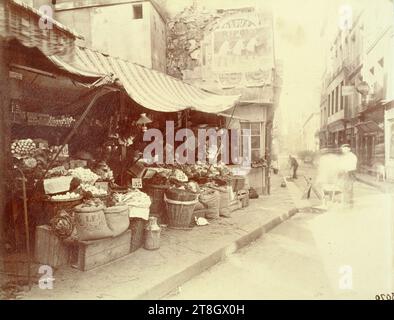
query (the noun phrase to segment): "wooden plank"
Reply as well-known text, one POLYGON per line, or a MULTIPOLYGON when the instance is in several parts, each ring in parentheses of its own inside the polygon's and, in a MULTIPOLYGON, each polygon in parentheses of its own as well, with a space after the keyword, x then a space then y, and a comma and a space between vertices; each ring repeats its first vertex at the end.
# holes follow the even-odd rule
POLYGON ((60 266, 65 265, 69 262, 69 251, 67 245, 51 231, 50 227, 46 225, 37 226, 36 230, 35 249, 35 260, 39 263, 45 265, 49 265, 56 268, 60 266))
POLYGON ((83 241, 79 242, 78 247, 78 261, 75 267, 83 271, 91 270, 96 267, 104 265, 124 256, 130 253, 131 236, 131 232, 132 231, 128 230, 121 235, 117 237, 98 240, 92 241, 83 241))

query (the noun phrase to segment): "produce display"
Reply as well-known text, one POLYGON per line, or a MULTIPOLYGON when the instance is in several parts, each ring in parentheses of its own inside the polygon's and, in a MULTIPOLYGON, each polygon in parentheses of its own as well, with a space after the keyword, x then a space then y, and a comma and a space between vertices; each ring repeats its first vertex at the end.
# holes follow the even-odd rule
POLYGON ((149 208, 151 204, 151 200, 149 196, 145 193, 138 190, 134 190, 124 194, 115 194, 114 197, 117 202, 120 203, 130 206, 142 208, 149 208))
POLYGON ((181 182, 186 182, 188 181, 188 177, 187 176, 183 171, 179 169, 175 169, 170 176, 170 178, 177 180, 181 182))
POLYGON ((81 184, 80 186, 83 191, 91 193, 93 197, 107 196, 107 191, 103 189, 97 187, 89 184, 81 184))
POLYGON ((109 166, 104 162, 101 162, 97 167, 95 170, 95 173, 100 176, 101 179, 107 181, 112 181, 114 178, 113 172, 109 166))
POLYGON ((56 177, 67 176, 69 173, 65 168, 64 166, 57 166, 59 167, 55 167, 49 170, 46 177, 48 178, 52 177, 56 177))
POLYGON ((64 210, 62 210, 53 218, 52 218, 50 222, 52 230, 55 232, 58 237, 62 238, 66 238, 72 235, 74 229, 74 225, 72 217, 64 210))
POLYGON ((30 156, 35 152, 37 148, 36 145, 32 139, 20 139, 22 140, 17 140, 12 143, 11 148, 11 153, 16 157, 21 157, 30 156))
POLYGON ((77 193, 73 192, 68 192, 65 194, 51 196, 51 200, 57 201, 62 200, 73 200, 81 198, 81 195, 77 193))
POLYGON ((100 177, 89 169, 81 168, 77 168, 73 169, 70 169, 69 171, 72 176, 79 179, 80 180, 82 184, 88 184, 93 185, 100 177))

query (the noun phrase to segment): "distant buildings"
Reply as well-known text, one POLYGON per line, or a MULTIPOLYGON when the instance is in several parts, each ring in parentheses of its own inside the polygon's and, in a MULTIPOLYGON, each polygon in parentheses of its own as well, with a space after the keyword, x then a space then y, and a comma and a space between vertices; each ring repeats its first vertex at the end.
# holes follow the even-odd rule
POLYGON ((372 2, 360 12, 354 12, 350 23, 339 28, 333 41, 329 42, 326 70, 322 85, 320 137, 320 148, 337 147, 344 143, 349 143, 358 157, 360 170, 372 172, 377 164, 385 164, 388 177, 394 178, 394 136, 393 87, 394 66, 393 62, 394 36, 394 12, 393 3, 387 0, 372 2))
POLYGON ((310 115, 304 123, 301 130, 301 138, 302 150, 307 151, 312 151, 314 152, 319 150, 319 138, 320 118, 320 114, 319 112, 315 112, 310 114, 310 115))

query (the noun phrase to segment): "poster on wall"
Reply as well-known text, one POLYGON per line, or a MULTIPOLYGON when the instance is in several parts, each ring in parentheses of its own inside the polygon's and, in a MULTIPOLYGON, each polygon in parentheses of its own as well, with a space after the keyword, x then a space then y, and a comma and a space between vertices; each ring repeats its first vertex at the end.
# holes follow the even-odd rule
POLYGON ((243 17, 239 16, 226 20, 217 29, 213 31, 212 46, 212 70, 217 76, 219 82, 223 88, 256 86, 261 86, 267 83, 271 83, 272 69, 274 64, 272 28, 269 20, 262 21, 257 18, 247 15, 243 17))

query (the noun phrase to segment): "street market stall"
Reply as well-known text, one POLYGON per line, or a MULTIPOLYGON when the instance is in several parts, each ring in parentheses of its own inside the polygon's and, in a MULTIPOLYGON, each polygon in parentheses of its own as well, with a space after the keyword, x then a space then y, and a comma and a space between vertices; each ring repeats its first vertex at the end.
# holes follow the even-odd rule
MULTIPOLYGON (((161 73, 85 48, 74 46, 68 55, 28 47, 23 42, 12 36, 9 42, 10 92, 7 121, 9 125, 7 150, 8 196, 6 203, 7 221, 7 243, 9 253, 27 253, 29 263, 33 256, 36 263, 57 268, 68 264, 84 271, 105 264, 143 247, 148 250, 160 249, 160 234, 163 228, 189 230, 196 226, 207 225, 209 220, 230 216, 232 211, 248 205, 248 188, 244 177, 235 176, 225 163, 208 161, 218 156, 216 151, 208 150, 204 161, 185 163, 167 161, 167 156, 161 163, 145 157, 144 152, 147 145, 143 138, 149 128, 164 132, 168 121, 176 122, 175 129, 190 128, 192 132, 210 128, 216 131, 226 126, 225 118, 219 113, 235 107, 239 96, 220 96, 194 87, 161 73)), ((182 143, 178 140, 172 148, 176 148, 182 143)))

